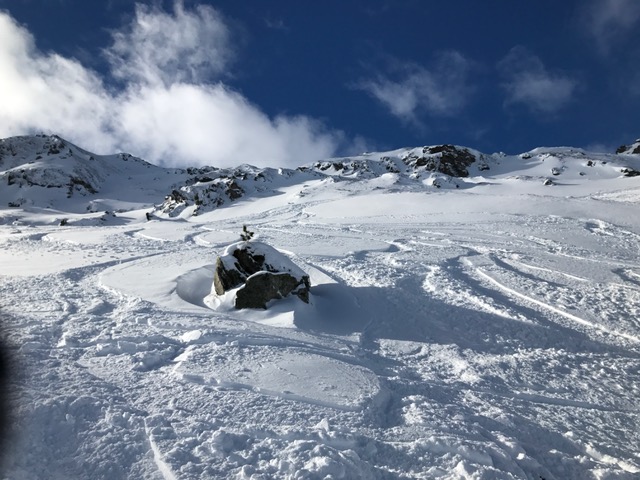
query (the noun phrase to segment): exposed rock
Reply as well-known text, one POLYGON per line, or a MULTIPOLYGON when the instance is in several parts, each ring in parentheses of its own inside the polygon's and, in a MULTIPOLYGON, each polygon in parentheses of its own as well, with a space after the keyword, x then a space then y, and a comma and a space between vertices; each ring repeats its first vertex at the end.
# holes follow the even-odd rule
POLYGON ((621 170, 621 173, 626 177, 633 177, 638 176, 640 175, 640 171, 636 170, 632 168, 626 167, 621 170))
POLYGON ((237 287, 243 283, 246 279, 246 276, 242 275, 236 268, 226 268, 224 260, 223 262, 222 257, 217 257, 216 266, 214 276, 214 283, 213 283, 215 294, 222 295, 227 291, 237 287))
POLYGON ((261 169, 247 165, 243 165, 234 169, 220 169, 213 167, 188 168, 181 173, 192 176, 181 185, 177 185, 171 195, 166 196, 164 202, 156 207, 157 212, 173 217, 179 216, 187 207, 192 207, 192 214, 196 215, 207 212, 244 197, 247 192, 261 192, 270 190, 270 180, 277 178, 286 178, 292 173, 285 169, 261 169))
MULTIPOLYGON (((408 165, 416 169, 422 167, 428 171, 437 172, 456 177, 465 177, 470 176, 467 168, 476 161, 476 157, 469 150, 446 144, 437 146, 424 147, 422 151, 422 155, 410 154, 402 160, 408 165)), ((483 166, 486 171, 489 167, 484 161, 483 166)))
POLYGON ((490 168, 483 154, 477 164, 478 169, 479 171, 483 171, 490 170, 490 168))
POLYGON ((633 144, 629 145, 622 145, 616 149, 616 154, 640 154, 640 139, 637 139, 633 144))
POLYGON ((235 306, 237 309, 248 308, 261 308, 266 309, 269 301, 276 299, 280 299, 292 294, 297 296, 307 304, 309 300, 309 288, 308 277, 299 279, 288 273, 274 273, 262 271, 249 277, 246 281, 245 285, 238 290, 236 295, 235 306))
POLYGON ((72 196, 74 192, 78 192, 84 195, 88 194, 95 194, 99 191, 91 185, 88 181, 78 177, 71 177, 68 186, 68 191, 67 195, 69 199, 72 196))
POLYGON ((166 196, 163 203, 157 209, 172 216, 178 216, 187 206, 196 205, 196 212, 201 209, 210 210, 223 204, 230 200, 236 200, 242 196, 244 192, 235 179, 224 177, 212 179, 208 177, 200 177, 187 181, 188 184, 183 186, 178 190, 174 189, 171 194, 166 196))
POLYGON ((227 188, 227 194, 231 200, 235 200, 241 198, 244 192, 240 186, 239 186, 235 180, 232 180, 229 184, 227 188))
POLYGON ((271 300, 280 299, 292 294, 297 296, 307 304, 309 300, 310 279, 308 275, 288 258, 269 245, 259 242, 239 242, 228 247, 222 256, 218 257, 214 274, 213 291, 218 295, 222 295, 235 288, 241 287, 236 293, 235 308, 266 308, 266 304, 271 300))

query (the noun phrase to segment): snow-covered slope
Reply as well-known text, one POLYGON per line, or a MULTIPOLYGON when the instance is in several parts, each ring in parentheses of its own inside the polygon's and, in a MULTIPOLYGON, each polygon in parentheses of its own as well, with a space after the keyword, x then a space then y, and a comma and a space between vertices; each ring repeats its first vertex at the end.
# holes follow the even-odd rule
POLYGON ((161 169, 131 157, 93 155, 55 137, 22 137, 3 141, 0 162, 0 310, 3 339, 13 365, 9 387, 12 422, 3 465, 5 478, 180 479, 523 479, 532 480, 637 479, 640 475, 640 322, 640 175, 640 154, 596 154, 573 148, 541 148, 516 156, 485 154, 464 147, 431 146, 329 160, 295 169, 161 169), (235 310, 211 293, 216 255, 238 240, 244 224, 302 268, 311 278, 310 304, 289 297, 265 310, 235 310))
POLYGON ((0 182, 6 185, 0 190, 0 206, 27 209, 48 209, 71 214, 96 213, 88 217, 71 217, 71 223, 89 219, 112 220, 112 214, 145 209, 149 216, 186 218, 214 210, 243 198, 257 198, 278 195, 281 189, 321 179, 341 182, 358 191, 383 188, 418 191, 430 191, 440 188, 467 188, 484 186, 490 183, 513 184, 540 182, 546 185, 571 182, 588 183, 593 180, 610 179, 640 174, 640 156, 633 154, 635 143, 619 154, 598 154, 570 148, 541 148, 516 156, 501 154, 488 155, 466 147, 444 145, 409 148, 383 153, 372 153, 349 158, 337 158, 294 169, 258 168, 245 164, 231 170, 208 167, 181 169, 168 169, 155 166, 128 154, 102 156, 90 153, 59 137, 40 135, 0 139, 0 182))
POLYGON ((98 209, 103 198, 127 208, 128 204, 153 203, 171 183, 177 181, 171 176, 180 172, 159 168, 129 154, 101 156, 86 151, 57 136, 40 135, 8 138, 0 141, 0 181, 3 185, 0 191, 0 204, 4 207, 35 207, 57 209, 69 212, 84 213, 98 209))
POLYGON ((128 154, 120 154, 103 156, 90 153, 57 136, 38 135, 8 138, 0 141, 0 183, 4 186, 0 191, 0 207, 19 208, 32 212, 44 209, 72 214, 69 218, 72 223, 83 220, 99 218, 105 220, 104 212, 121 213, 145 209, 149 214, 164 217, 188 217, 201 211, 214 209, 246 195, 268 195, 284 184, 298 183, 314 175, 298 173, 297 177, 287 182, 294 172, 280 169, 260 169, 246 165, 233 169, 220 169, 213 167, 178 169, 161 168, 128 154), (99 213, 103 215, 77 216, 85 213, 99 213))

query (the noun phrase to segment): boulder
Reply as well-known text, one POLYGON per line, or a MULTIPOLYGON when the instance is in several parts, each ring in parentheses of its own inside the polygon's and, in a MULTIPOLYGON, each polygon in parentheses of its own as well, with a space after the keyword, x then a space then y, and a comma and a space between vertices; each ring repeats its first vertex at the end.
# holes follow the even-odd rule
POLYGON ((235 306, 237 309, 248 308, 261 308, 266 309, 269 301, 283 298, 291 294, 295 295, 306 303, 309 301, 309 284, 308 277, 303 277, 301 280, 288 273, 274 273, 262 271, 249 277, 241 288, 236 292, 235 306))
POLYGON ((268 301, 284 298, 289 295, 295 295, 307 304, 309 302, 310 277, 287 257, 272 247, 262 242, 244 241, 229 246, 221 256, 217 258, 212 291, 218 295, 222 295, 231 290, 238 288, 234 302, 235 308, 266 308, 268 301))

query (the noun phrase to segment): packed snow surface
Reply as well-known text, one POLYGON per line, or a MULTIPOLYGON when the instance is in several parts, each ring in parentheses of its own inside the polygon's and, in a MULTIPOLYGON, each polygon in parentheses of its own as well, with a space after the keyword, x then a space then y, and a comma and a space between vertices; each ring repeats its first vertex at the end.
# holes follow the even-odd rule
MULTIPOLYGON (((549 149, 497 160, 488 172, 474 172, 456 188, 412 188, 392 172, 358 180, 302 175, 275 186, 268 196, 250 195, 194 217, 145 217, 151 190, 147 184, 138 209, 124 209, 113 220, 86 223, 80 209, 15 208, 0 210, 0 272, 2 335, 13 364, 10 381, 12 430, 4 449, 4 476, 11 479, 376 479, 571 480, 640 479, 640 177, 624 178, 606 159, 569 149, 549 149), (216 256, 238 240, 244 224, 256 233, 256 240, 272 245, 311 276, 311 304, 288 297, 265 310, 233 310, 210 294, 216 256), (540 180, 553 168, 554 186, 540 180), (75 221, 58 226, 61 214, 75 221)), ((137 201, 131 191, 118 197, 116 185, 103 175, 104 202, 137 201)), ((132 168, 151 168, 137 161, 132 168)))

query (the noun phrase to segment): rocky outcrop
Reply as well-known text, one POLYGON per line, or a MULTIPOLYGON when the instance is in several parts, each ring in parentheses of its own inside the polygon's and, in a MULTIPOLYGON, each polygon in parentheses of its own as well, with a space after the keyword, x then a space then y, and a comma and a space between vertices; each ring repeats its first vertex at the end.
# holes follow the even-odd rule
MULTIPOLYGON (((421 156, 413 153, 405 157, 403 160, 406 164, 416 169, 422 167, 428 171, 441 173, 455 177, 465 177, 469 176, 468 168, 476 161, 476 157, 468 149, 447 145, 423 147, 421 156)), ((488 165, 484 161, 482 169, 489 169, 488 165)))
POLYGON ((631 177, 640 176, 640 171, 634 169, 629 167, 626 167, 621 170, 622 175, 626 177, 631 177))
POLYGON ((621 145, 616 151, 617 154, 640 154, 640 139, 637 139, 633 144, 629 145, 621 145))
POLYGON ((187 181, 187 185, 183 186, 178 189, 174 189, 170 194, 166 196, 164 201, 157 209, 173 217, 178 215, 187 207, 195 205, 194 216, 201 210, 208 211, 220 206, 230 201, 236 200, 242 197, 244 192, 235 178, 229 178, 224 175, 216 178, 204 177, 196 177, 187 181))
POLYGON ((213 293, 221 296, 231 290, 238 288, 234 301, 234 305, 237 309, 248 308, 267 308, 267 303, 293 294, 308 304, 309 298, 310 280, 308 275, 288 258, 269 245, 259 242, 239 242, 228 247, 222 256, 218 257, 214 274, 213 293))
POLYGON ((469 167, 476 162, 479 171, 488 170, 490 167, 483 155, 477 155, 465 148, 445 144, 411 149, 398 156, 382 156, 377 160, 364 157, 358 158, 352 158, 336 159, 329 161, 316 162, 312 168, 323 174, 347 178, 372 178, 388 173, 397 173, 409 176, 427 172, 440 173, 454 177, 469 177, 469 167))

